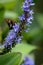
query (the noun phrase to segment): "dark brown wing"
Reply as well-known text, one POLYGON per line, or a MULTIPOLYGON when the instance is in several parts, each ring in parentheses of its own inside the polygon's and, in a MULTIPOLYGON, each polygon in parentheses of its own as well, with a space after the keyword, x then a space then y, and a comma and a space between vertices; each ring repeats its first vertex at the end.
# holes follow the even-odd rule
POLYGON ((5 21, 8 25, 10 29, 12 29, 14 24, 15 24, 15 21, 14 21, 10 19, 5 19, 5 21))

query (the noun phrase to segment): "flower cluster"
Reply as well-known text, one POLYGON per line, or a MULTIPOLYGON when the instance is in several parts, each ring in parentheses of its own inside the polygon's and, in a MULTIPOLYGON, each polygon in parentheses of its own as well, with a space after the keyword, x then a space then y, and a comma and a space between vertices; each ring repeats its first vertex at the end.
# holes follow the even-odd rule
POLYGON ((17 36, 18 31, 19 29, 19 25, 15 23, 15 25, 13 25, 13 29, 10 30, 6 38, 5 37, 4 46, 8 47, 7 46, 8 44, 12 46, 12 44, 15 40, 16 43, 18 39, 18 43, 20 39, 18 38, 21 36, 17 36))
POLYGON ((34 4, 32 0, 25 0, 25 2, 24 2, 22 7, 24 14, 22 14, 22 15, 18 17, 20 21, 21 22, 17 24, 16 22, 12 27, 12 28, 9 32, 6 38, 5 37, 4 46, 5 48, 9 49, 9 44, 11 48, 14 42, 16 43, 20 42, 23 36, 22 35, 22 31, 26 31, 26 33, 29 29, 29 27, 28 26, 33 22, 31 22, 33 19, 33 13, 34 13, 32 9, 31 10, 31 6, 35 5, 34 4), (28 28, 26 29, 25 30, 26 25, 28 28))
MULTIPOLYGON (((31 26, 29 25, 33 22, 31 22, 33 19, 33 15, 34 13, 32 9, 31 10, 31 6, 35 5, 32 0, 25 0, 24 4, 23 2, 23 7, 22 8, 24 12, 24 14, 23 14, 18 18, 22 21, 20 22, 26 23, 24 25, 26 26, 31 26)), ((29 27, 25 30, 27 32, 29 29, 29 27)))
POLYGON ((31 57, 27 57, 27 55, 24 59, 24 63, 23 61, 22 65, 35 65, 34 61, 31 57))

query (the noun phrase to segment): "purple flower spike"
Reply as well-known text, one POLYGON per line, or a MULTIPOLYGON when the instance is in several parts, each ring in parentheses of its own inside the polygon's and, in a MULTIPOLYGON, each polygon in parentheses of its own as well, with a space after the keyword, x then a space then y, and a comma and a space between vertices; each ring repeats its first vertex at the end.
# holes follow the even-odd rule
POLYGON ((30 57, 25 57, 24 59, 24 63, 21 65, 35 65, 34 60, 30 57))
MULTIPOLYGON (((32 8, 31 10, 31 7, 36 4, 32 2, 34 1, 32 0, 25 0, 25 2, 24 2, 22 7, 23 11, 23 14, 22 15, 18 17, 20 21, 20 23, 16 23, 11 26, 12 28, 9 32, 6 38, 5 37, 4 45, 5 49, 9 50, 7 49, 9 49, 9 44, 10 46, 11 48, 14 42, 16 43, 20 43, 22 39, 22 33, 23 31, 27 32, 31 29, 29 29, 30 24, 32 24, 33 16, 34 13, 32 8), (25 31, 25 29, 26 29, 26 30, 25 31)), ((28 57, 27 56, 24 60, 24 63, 21 65, 34 65, 34 63, 32 59, 28 57)), ((11 24, 12 24, 12 23, 11 22, 11 24)))
POLYGON ((24 4, 23 2, 23 8, 22 6, 24 13, 25 14, 22 14, 19 18, 21 22, 20 23, 20 24, 15 23, 15 25, 13 25, 13 29, 9 31, 11 32, 8 33, 8 35, 5 39, 5 45, 6 47, 9 43, 12 47, 12 45, 15 40, 15 43, 17 43, 21 41, 22 37, 22 30, 24 30, 26 32, 30 31, 29 30, 29 28, 28 28, 25 30, 24 24, 26 27, 31 26, 29 25, 33 22, 31 22, 33 19, 33 12, 34 14, 33 9, 31 11, 30 6, 33 6, 34 5, 33 0, 25 0, 24 4))

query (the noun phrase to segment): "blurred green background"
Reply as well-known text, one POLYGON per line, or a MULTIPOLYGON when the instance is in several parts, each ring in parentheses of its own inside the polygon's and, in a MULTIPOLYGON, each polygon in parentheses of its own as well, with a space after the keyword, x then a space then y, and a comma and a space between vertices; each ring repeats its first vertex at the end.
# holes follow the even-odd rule
MULTIPOLYGON (((35 3, 35 6, 33 8, 34 9, 34 15, 33 16, 34 16, 34 20, 32 21, 32 25, 30 26, 30 29, 28 33, 25 33, 23 32, 23 36, 24 36, 22 42, 21 42, 22 44, 18 44, 18 45, 16 45, 16 47, 12 49, 11 56, 10 53, 6 55, 3 56, 0 56, 0 58, 3 58, 4 60, 0 60, 0 65, 19 65, 21 61, 20 60, 22 56, 22 60, 24 56, 29 53, 31 55, 32 53, 33 59, 35 57, 35 63, 36 65, 40 65, 43 64, 43 0, 34 0, 35 3), (9 58, 9 62, 7 61, 8 58, 9 58), (15 64, 14 64, 14 60, 15 60, 15 64), (12 61, 10 60, 11 57, 12 61), (5 57, 8 57, 8 58, 5 57), (16 61, 15 58, 16 58, 16 61), (20 52, 18 53, 18 52, 20 52), (21 54, 23 54, 21 55, 21 54), (21 56, 19 57, 19 56, 21 56), (13 58, 13 57, 15 57, 13 58), (18 60, 17 59, 18 58, 18 60), (5 61, 5 60, 7 60, 5 61), (41 61, 39 62, 39 61, 41 61), (10 56, 10 57, 9 57, 10 56), (17 58, 16 57, 17 57, 17 58), (3 62, 3 63, 2 63, 3 62), (6 63, 5 63, 6 62, 6 63)), ((21 7, 22 7, 22 4, 23 4, 24 0, 0 0, 0 43, 2 43, 7 35, 8 32, 9 32, 9 29, 7 23, 4 21, 5 18, 8 18, 11 19, 15 21, 16 20, 18 22, 20 21, 18 20, 18 16, 20 16, 23 12, 21 7)), ((0 44, 1 45, 1 44, 0 44)))

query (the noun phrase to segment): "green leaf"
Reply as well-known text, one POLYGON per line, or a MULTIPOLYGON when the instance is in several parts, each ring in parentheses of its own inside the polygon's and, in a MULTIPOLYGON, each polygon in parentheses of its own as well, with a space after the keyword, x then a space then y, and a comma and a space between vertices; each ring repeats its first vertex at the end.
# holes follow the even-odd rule
POLYGON ((24 57, 30 53, 38 47, 30 45, 25 42, 20 43, 22 44, 17 44, 15 48, 12 49, 12 52, 18 52, 22 53, 22 56, 20 64, 23 60, 24 58, 24 57))
POLYGON ((29 53, 38 47, 30 45, 25 42, 20 43, 22 44, 17 44, 15 48, 12 49, 12 52, 19 52, 23 54, 21 55, 25 55, 29 53))
POLYGON ((21 53, 7 53, 9 54, 1 55, 0 58, 0 65, 19 65, 21 58, 21 53))

